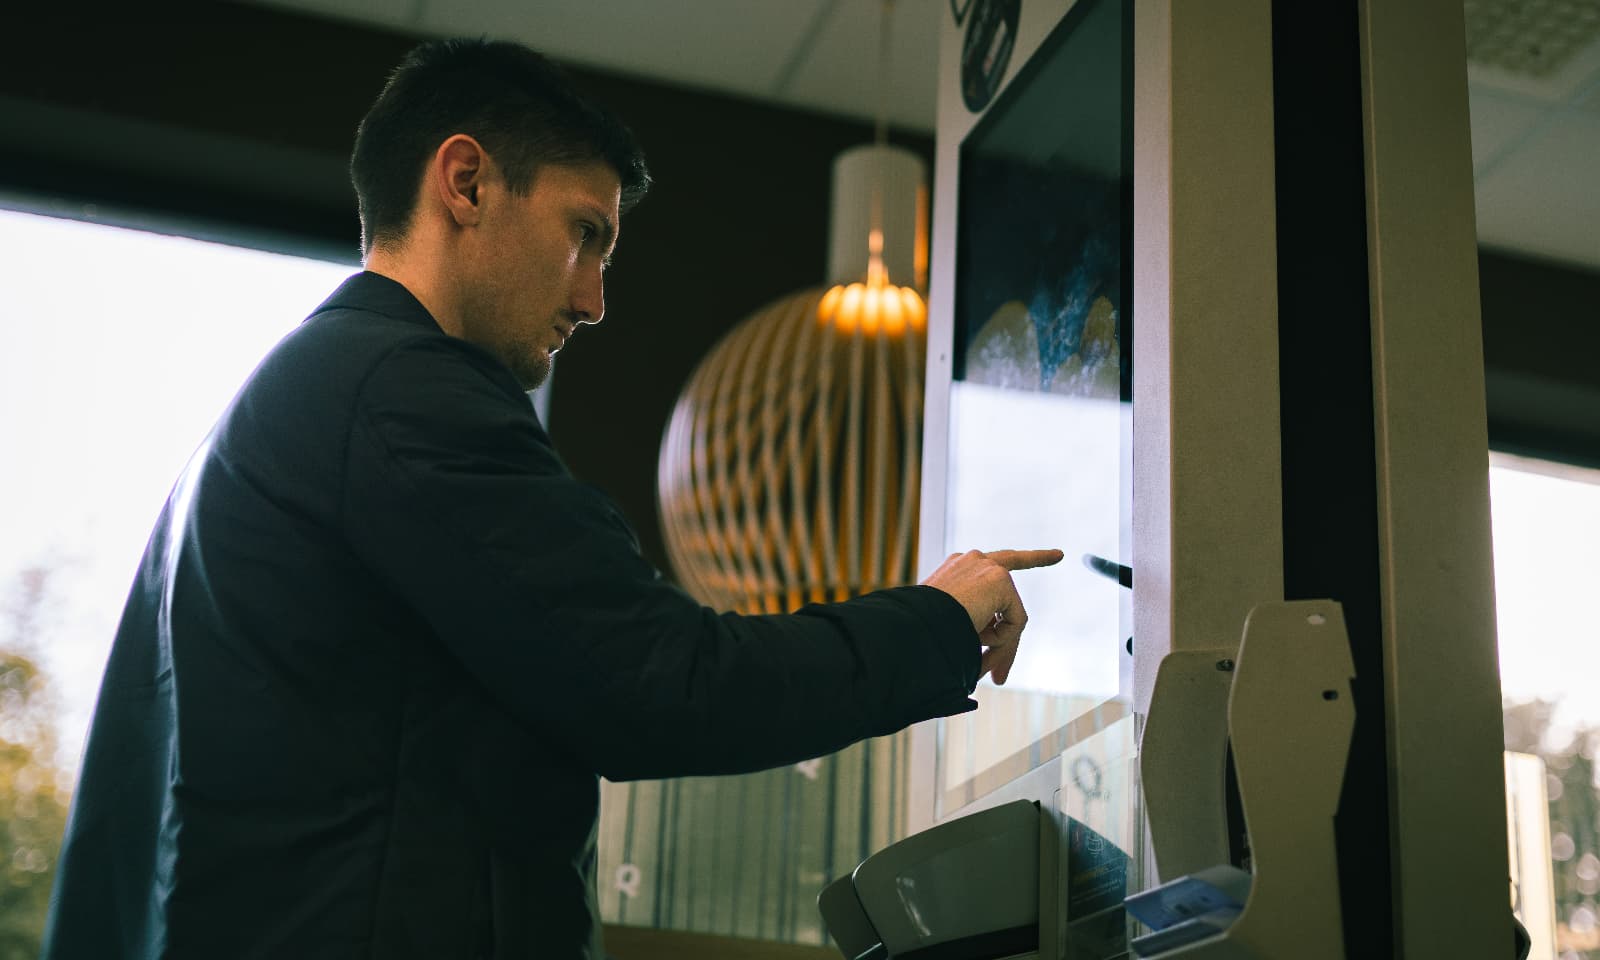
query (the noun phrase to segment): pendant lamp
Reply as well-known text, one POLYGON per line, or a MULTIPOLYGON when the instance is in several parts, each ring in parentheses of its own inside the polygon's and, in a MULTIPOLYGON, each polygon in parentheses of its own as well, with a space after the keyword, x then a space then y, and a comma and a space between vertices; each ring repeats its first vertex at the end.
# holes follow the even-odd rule
MULTIPOLYGON (((915 573, 927 308, 925 304, 927 229, 925 173, 918 156, 887 144, 882 78, 875 144, 845 151, 834 162, 828 284, 791 293, 753 312, 726 335, 695 369, 676 402, 661 445, 658 474, 658 502, 669 559, 683 588, 711 607, 745 613, 784 613, 810 602, 840 600, 879 588, 912 582, 915 573)), ((887 28, 882 31, 881 71, 887 63, 887 28)))

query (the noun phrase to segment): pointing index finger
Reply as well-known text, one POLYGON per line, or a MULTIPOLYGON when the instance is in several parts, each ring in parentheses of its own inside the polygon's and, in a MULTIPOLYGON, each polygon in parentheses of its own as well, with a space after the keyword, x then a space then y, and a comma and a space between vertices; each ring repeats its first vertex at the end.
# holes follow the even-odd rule
POLYGON ((1009 571, 1015 571, 1053 565, 1063 560, 1064 552, 1058 549, 1036 549, 1032 550, 1000 550, 986 552, 985 556, 1009 571))

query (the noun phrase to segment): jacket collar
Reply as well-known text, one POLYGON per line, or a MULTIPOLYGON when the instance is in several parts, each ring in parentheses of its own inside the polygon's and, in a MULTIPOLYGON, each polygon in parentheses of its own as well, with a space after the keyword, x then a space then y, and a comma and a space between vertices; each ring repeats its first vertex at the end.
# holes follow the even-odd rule
POLYGON ((319 306, 312 312, 311 317, 330 310, 351 309, 367 311, 439 330, 436 320, 413 294, 402 284, 388 277, 369 271, 363 271, 349 277, 319 306))

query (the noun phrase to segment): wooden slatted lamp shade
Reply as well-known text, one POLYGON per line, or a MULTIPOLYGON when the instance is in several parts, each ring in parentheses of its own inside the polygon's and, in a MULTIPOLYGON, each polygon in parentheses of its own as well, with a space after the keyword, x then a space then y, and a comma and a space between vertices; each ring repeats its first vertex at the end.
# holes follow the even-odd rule
POLYGON ((845 152, 834 167, 834 228, 830 276, 848 276, 864 239, 868 265, 866 281, 812 288, 780 298, 741 321, 699 364, 680 395, 665 431, 658 470, 658 497, 664 537, 673 568, 685 589, 712 607, 746 613, 785 613, 809 602, 839 600, 878 588, 912 582, 915 573, 927 308, 915 288, 889 283, 890 267, 899 266, 901 276, 925 277, 926 219, 920 160, 913 154, 879 145, 845 152), (864 219, 874 181, 883 186, 872 201, 874 228, 855 230, 854 221, 864 219))

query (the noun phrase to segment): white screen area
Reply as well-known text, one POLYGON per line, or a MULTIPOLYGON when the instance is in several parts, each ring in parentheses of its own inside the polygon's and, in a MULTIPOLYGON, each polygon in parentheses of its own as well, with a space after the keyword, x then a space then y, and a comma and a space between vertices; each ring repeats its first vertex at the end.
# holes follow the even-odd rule
POLYGON ((1090 571, 1080 560, 1085 553, 1120 561, 1121 413, 1126 406, 1114 400, 1026 392, 960 381, 951 386, 951 445, 946 527, 948 549, 1061 548, 1068 556, 1058 567, 1018 572, 1015 578, 1030 619, 1007 688, 1105 700, 1119 691, 1121 589, 1115 581, 1090 571))
POLYGON ((1131 615, 1131 592, 1082 563, 1084 553, 1125 562, 1129 420, 1132 406, 1113 399, 1034 392, 960 380, 951 384, 946 534, 946 550, 1060 547, 1067 556, 1058 566, 1016 573, 1015 579, 1029 618, 1014 667, 1004 688, 985 678, 976 691, 979 710, 943 721, 939 729, 939 806, 941 816, 1053 757, 1077 738, 1121 717, 1121 694, 1130 687, 1132 658, 1125 647, 1131 615))

